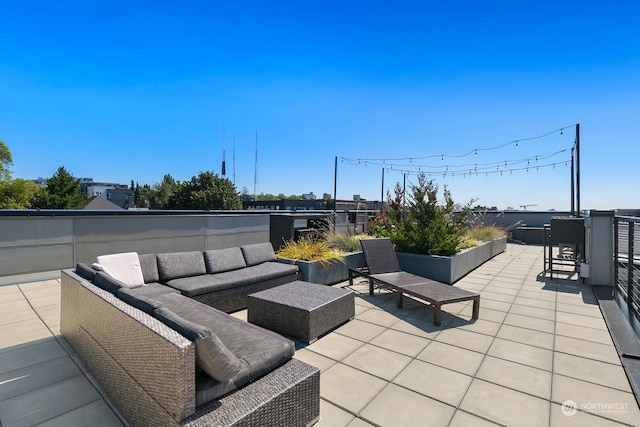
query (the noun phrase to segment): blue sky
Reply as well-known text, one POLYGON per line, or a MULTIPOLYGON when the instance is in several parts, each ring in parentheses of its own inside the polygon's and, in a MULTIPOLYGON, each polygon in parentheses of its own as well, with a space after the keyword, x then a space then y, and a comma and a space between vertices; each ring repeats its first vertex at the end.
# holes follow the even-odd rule
MULTIPOLYGON (((640 154, 640 3, 632 0, 608 1, 519 2, 509 1, 348 1, 344 2, 236 1, 143 2, 139 1, 28 1, 3 3, 0 34, 0 136, 14 156, 14 178, 49 177, 62 165, 75 176, 110 182, 152 184, 160 181, 165 173, 183 181, 203 170, 221 171, 223 128, 225 133, 227 173, 239 189, 254 190, 256 130, 258 134, 257 193, 334 193, 334 159, 338 157, 337 198, 350 199, 355 193, 374 201, 382 196, 382 159, 386 168, 384 193, 405 177, 399 170, 428 171, 441 189, 446 184, 456 202, 516 208, 569 210, 571 201, 570 156, 577 122, 581 129, 581 207, 585 209, 638 208, 638 186, 635 172, 640 154), (467 174, 477 167, 486 173, 467 174), (545 138, 526 140, 553 131, 545 138)), ((406 182, 417 181, 413 172, 406 182)))

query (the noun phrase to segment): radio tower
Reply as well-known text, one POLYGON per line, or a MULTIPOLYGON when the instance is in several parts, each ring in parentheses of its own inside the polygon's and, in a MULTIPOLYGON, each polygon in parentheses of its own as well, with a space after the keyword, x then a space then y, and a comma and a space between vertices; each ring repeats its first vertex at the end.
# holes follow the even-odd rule
POLYGON ((257 197, 258 177, 258 133, 256 128, 256 132, 255 153, 255 159, 254 180, 254 197, 257 197))
POLYGON ((235 187, 236 179, 236 170, 235 166, 236 154, 235 148, 236 150, 235 141, 235 133, 234 131, 233 138, 233 153, 232 157, 233 157, 232 161, 233 171, 232 169, 233 183, 235 187))
POLYGON ((226 177, 226 173, 225 154, 225 127, 223 127, 222 146, 222 157, 221 174, 223 178, 226 177))

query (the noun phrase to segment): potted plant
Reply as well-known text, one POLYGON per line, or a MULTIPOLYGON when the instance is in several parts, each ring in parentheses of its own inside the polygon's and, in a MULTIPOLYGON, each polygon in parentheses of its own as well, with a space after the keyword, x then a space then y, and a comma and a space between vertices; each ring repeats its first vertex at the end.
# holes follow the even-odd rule
MULTIPOLYGON (((377 213, 369 228, 375 236, 389 237, 394 244, 401 268, 406 271, 447 283, 453 283, 486 261, 504 250, 492 249, 492 242, 481 243, 469 233, 472 224, 470 220, 471 201, 458 212, 454 212, 454 202, 448 189, 444 187, 444 204, 439 204, 437 199, 438 187, 432 180, 427 180, 423 173, 418 175, 418 185, 411 185, 408 205, 403 204, 404 190, 397 183, 394 191, 396 196, 392 199, 389 195, 386 211, 377 213)), ((503 241, 503 247, 506 248, 506 236, 503 241)))
POLYGON ((348 267, 358 267, 364 265, 364 260, 362 256, 359 240, 370 236, 362 235, 349 235, 337 232, 330 227, 328 231, 313 238, 309 236, 302 237, 297 240, 290 240, 275 254, 279 261, 298 265, 303 280, 314 283, 325 284, 334 284, 348 279, 348 267))

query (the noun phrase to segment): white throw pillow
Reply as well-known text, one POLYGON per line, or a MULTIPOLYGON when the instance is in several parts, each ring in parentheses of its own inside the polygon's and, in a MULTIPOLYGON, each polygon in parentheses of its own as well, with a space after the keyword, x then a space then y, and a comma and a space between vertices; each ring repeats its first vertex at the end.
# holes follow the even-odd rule
POLYGON ((100 269, 106 274, 118 280, 130 288, 140 287, 145 285, 138 255, 136 252, 113 254, 97 256, 95 263, 99 265, 100 269))

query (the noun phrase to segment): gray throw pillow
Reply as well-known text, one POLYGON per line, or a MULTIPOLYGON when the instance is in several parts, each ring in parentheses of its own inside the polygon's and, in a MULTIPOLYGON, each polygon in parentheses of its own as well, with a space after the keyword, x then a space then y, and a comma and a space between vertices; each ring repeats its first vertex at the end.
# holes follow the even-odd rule
POLYGON ((243 366, 238 358, 230 352, 226 346, 220 340, 211 330, 199 324, 187 320, 178 315, 166 307, 160 307, 154 311, 154 316, 159 320, 189 339, 196 342, 196 366, 216 380, 222 382, 227 382, 242 370, 243 366))

